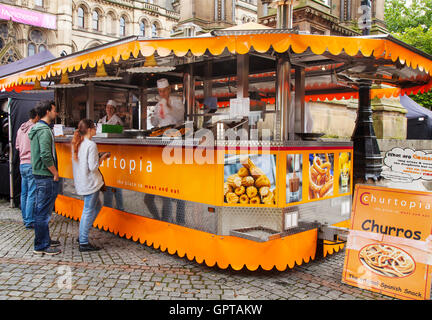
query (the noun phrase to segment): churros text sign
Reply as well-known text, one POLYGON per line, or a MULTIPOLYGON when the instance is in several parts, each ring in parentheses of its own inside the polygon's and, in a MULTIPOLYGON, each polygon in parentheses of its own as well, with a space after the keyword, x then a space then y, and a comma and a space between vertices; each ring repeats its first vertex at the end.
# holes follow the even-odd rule
POLYGON ((342 281, 348 284, 402 299, 429 299, 431 286, 432 242, 432 193, 360 185, 356 185, 350 232, 348 238, 342 281))

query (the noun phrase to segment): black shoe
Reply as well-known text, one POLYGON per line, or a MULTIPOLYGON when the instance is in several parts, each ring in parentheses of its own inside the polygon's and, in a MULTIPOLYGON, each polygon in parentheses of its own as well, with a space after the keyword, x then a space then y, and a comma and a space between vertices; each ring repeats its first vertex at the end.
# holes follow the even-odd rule
POLYGON ((28 229, 34 229, 34 223, 30 223, 29 225, 25 225, 25 228, 28 229))
POLYGON ((44 254, 49 255, 56 255, 61 253, 62 252, 61 249, 57 248, 54 248, 50 246, 50 247, 47 248, 42 250, 34 250, 34 252, 35 254, 44 255, 44 254))
POLYGON ((61 245, 60 241, 56 240, 50 240, 50 246, 53 247, 57 247, 61 245))
POLYGON ((79 247, 79 251, 82 252, 97 251, 102 249, 99 247, 94 246, 89 243, 87 244, 80 244, 79 247))

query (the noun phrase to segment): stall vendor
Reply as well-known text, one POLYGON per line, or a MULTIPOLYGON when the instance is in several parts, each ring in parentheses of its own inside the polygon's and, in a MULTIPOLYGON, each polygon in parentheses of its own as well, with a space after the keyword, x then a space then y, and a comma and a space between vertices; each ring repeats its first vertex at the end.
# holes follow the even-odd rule
MULTIPOLYGON (((167 79, 163 78, 157 81, 157 86, 160 99, 155 108, 154 114, 150 119, 153 126, 161 127, 169 125, 178 125, 184 123, 184 106, 180 97, 171 95, 171 88, 167 79)), ((172 221, 172 203, 170 198, 162 197, 163 206, 162 207, 161 214, 159 214, 155 202, 155 196, 151 194, 145 194, 144 198, 144 202, 150 212, 155 219, 161 220, 169 222, 172 221)), ((183 225, 185 224, 185 202, 181 200, 173 200, 177 203, 176 212, 176 223, 183 225)))
POLYGON ((102 117, 98 122, 98 123, 114 125, 122 125, 123 127, 123 122, 120 118, 116 113, 116 110, 117 104, 114 100, 110 100, 107 102, 106 109, 106 116, 102 117))
POLYGON ((184 106, 181 97, 176 96, 171 94, 171 86, 166 78, 162 78, 157 81, 157 85, 160 101, 156 104, 154 113, 150 120, 152 125, 156 127, 162 127, 170 125, 178 125, 184 123, 184 106))
MULTIPOLYGON (((217 101, 217 97, 206 97, 203 102, 204 108, 204 112, 207 113, 214 113, 216 112, 218 108, 217 101)), ((205 116, 203 121, 204 123, 203 125, 206 127, 212 124, 212 117, 210 116, 205 116)))
MULTIPOLYGON (((113 208, 113 197, 115 197, 116 205, 116 209, 123 211, 124 210, 123 203, 123 198, 122 189, 111 187, 106 187, 104 194, 104 206, 113 208)), ((123 122, 117 114, 116 116, 116 111, 117 103, 113 100, 108 100, 106 107, 106 116, 100 119, 98 123, 113 125, 122 125, 123 127, 123 122)))

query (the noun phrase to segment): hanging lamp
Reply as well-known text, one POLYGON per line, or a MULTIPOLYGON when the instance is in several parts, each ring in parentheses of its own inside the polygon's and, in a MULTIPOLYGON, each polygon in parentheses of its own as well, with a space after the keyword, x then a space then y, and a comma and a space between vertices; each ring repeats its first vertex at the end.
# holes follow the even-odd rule
POLYGON ((150 56, 145 58, 145 60, 144 65, 140 67, 136 67, 125 70, 130 73, 155 73, 166 72, 174 70, 176 68, 173 66, 158 66, 155 58, 153 54, 150 56))
POLYGON ((82 78, 79 80, 88 82, 95 81, 110 81, 121 80, 124 78, 117 76, 111 76, 106 72, 104 63, 101 63, 103 64, 97 66, 97 70, 95 75, 92 77, 88 77, 82 78))
POLYGON ((60 82, 58 84, 50 85, 49 88, 73 88, 80 87, 84 86, 84 84, 76 83, 71 83, 69 79, 68 74, 67 72, 62 73, 62 74, 60 82))

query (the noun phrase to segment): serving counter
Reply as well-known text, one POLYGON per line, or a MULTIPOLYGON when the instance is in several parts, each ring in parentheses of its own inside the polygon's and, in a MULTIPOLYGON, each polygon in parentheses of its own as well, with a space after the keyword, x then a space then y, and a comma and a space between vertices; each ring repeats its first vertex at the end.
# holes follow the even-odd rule
MULTIPOLYGON (((316 254, 318 228, 322 225, 343 225, 350 215, 352 172, 352 146, 351 142, 294 141, 282 143, 255 141, 216 141, 214 146, 199 145, 197 140, 104 138, 94 138, 100 152, 111 152, 111 157, 100 166, 106 185, 123 190, 124 212, 104 206, 95 223, 98 227, 118 233, 168 252, 205 262, 210 266, 216 264, 225 269, 229 264, 235 269, 241 269, 245 264, 251 271, 260 266, 265 269, 277 268, 281 270, 314 258, 316 254), (154 195, 156 207, 148 206, 149 195, 154 195), (326 185, 327 190, 320 191, 326 185)), ((56 138, 56 145, 59 162, 59 172, 63 182, 62 192, 56 203, 56 211, 76 219, 80 217, 83 204, 78 195, 74 195, 70 138, 56 138)), ((340 244, 324 245, 324 255, 339 250, 340 244)))

